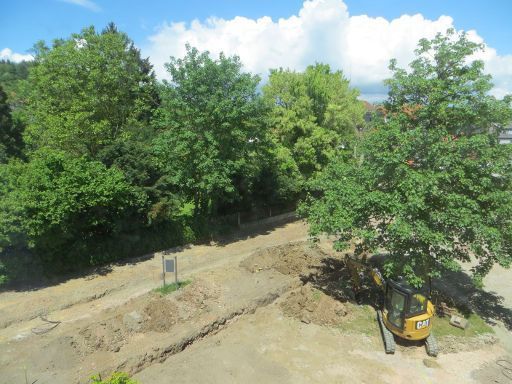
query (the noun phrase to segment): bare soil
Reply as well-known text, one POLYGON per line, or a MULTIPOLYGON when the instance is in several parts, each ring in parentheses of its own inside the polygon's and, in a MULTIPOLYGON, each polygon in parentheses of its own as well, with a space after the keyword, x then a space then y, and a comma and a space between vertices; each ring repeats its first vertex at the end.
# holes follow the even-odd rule
POLYGON ((442 354, 436 359, 428 358, 422 345, 403 346, 392 356, 384 354, 377 324, 370 308, 350 302, 341 255, 330 251, 329 241, 322 241, 317 247, 308 242, 306 227, 299 221, 272 228, 256 228, 242 237, 216 244, 187 247, 171 251, 179 259, 180 279, 190 279, 192 283, 166 297, 152 291, 160 284, 161 253, 133 263, 112 267, 108 273, 75 279, 34 291, 0 293, 0 383, 88 383, 91 375, 100 373, 103 377, 114 371, 127 371, 143 384, 168 383, 178 376, 181 383, 341 383, 381 383, 424 382, 426 376, 430 382, 459 383, 481 383, 499 373, 492 364, 509 355, 508 336, 502 328, 495 339, 440 339, 442 354), (61 322, 56 327, 44 321, 40 317, 61 322))
POLYGON ((240 265, 252 273, 266 270, 273 269, 285 275, 294 276, 308 276, 317 268, 321 266, 323 260, 329 256, 319 248, 307 242, 299 242, 266 248, 256 252, 241 262, 240 265))
POLYGON ((297 289, 292 291, 287 294, 284 300, 281 304, 281 308, 284 314, 297 319, 306 324, 312 323, 318 325, 335 326, 341 323, 346 315, 349 307, 346 306, 339 301, 327 295, 321 291, 314 289, 309 283, 297 289))

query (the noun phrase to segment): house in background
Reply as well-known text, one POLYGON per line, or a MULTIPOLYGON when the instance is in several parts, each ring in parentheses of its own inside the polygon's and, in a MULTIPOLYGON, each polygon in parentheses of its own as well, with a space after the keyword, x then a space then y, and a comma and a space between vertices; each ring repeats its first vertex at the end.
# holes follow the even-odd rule
POLYGON ((502 144, 512 144, 512 123, 508 125, 502 130, 502 131, 499 136, 499 143, 502 144))

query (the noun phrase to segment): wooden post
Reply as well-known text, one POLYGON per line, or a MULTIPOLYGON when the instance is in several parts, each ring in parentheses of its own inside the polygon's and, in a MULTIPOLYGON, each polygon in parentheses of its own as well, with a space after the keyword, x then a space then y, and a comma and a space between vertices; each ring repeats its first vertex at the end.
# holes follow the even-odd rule
POLYGON ((238 227, 242 226, 241 225, 240 211, 239 213, 238 211, 237 215, 237 219, 238 227))

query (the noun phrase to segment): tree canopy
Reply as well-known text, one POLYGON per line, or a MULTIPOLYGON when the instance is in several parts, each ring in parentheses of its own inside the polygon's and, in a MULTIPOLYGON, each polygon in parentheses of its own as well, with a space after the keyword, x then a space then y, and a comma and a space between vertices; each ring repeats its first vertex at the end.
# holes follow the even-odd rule
POLYGON ((493 87, 491 75, 484 73, 484 63, 480 60, 473 60, 472 56, 483 49, 483 45, 470 41, 465 34, 458 35, 452 28, 444 34, 437 34, 433 40, 421 39, 415 52, 417 58, 411 62, 408 70, 398 67, 395 59, 390 62, 390 69, 393 73, 393 77, 385 81, 389 88, 389 96, 384 105, 389 112, 400 114, 404 127, 422 126, 446 130, 455 135, 467 134, 484 131, 493 126, 503 125, 512 118, 508 97, 500 101, 488 93, 493 87))
POLYGON ((101 33, 96 32, 92 26, 66 39, 56 40, 51 48, 39 43, 34 66, 30 72, 28 83, 30 94, 28 106, 29 123, 27 129, 26 139, 32 148, 47 147, 95 157, 102 148, 119 139, 125 139, 138 133, 150 119, 153 109, 158 105, 155 78, 148 60, 140 58, 140 54, 126 34, 119 32, 112 24, 101 33))
POLYGON ((145 197, 127 183, 123 174, 115 168, 108 169, 100 162, 90 161, 83 157, 77 158, 63 152, 45 149, 32 154, 30 162, 12 161, 0 169, 0 249, 26 247, 35 251, 55 270, 64 270, 73 265, 83 265, 91 261, 109 260, 108 255, 94 254, 93 249, 103 240, 121 232, 132 212, 142 208, 145 197))
POLYGON ((263 88, 263 97, 270 109, 269 124, 271 132, 276 142, 287 148, 291 153, 302 175, 306 179, 322 169, 327 163, 330 154, 338 150, 340 145, 347 146, 350 140, 355 136, 356 130, 363 122, 364 106, 357 98, 359 94, 357 90, 350 88, 349 81, 345 79, 341 71, 331 72, 330 66, 323 64, 317 64, 313 66, 308 66, 303 73, 280 69, 271 71, 268 83, 263 88))
POLYGON ((0 60, 0 84, 4 89, 7 94, 11 107, 17 107, 25 103, 25 90, 22 85, 23 81, 27 79, 30 68, 33 66, 33 62, 29 61, 24 61, 17 63, 6 60, 0 60))
POLYGON ((512 260, 512 159, 510 146, 498 145, 496 128, 510 117, 510 104, 486 95, 491 86, 490 77, 483 74, 483 63, 468 60, 481 47, 469 41, 464 34, 457 36, 450 30, 446 35, 438 35, 431 41, 421 40, 410 71, 397 68, 395 60, 390 64, 394 76, 386 82, 390 85, 389 98, 385 104, 389 110, 386 122, 382 121, 362 139, 360 150, 362 156, 348 161, 338 155, 311 185, 311 195, 301 209, 310 224, 313 236, 325 233, 336 236, 338 249, 346 248, 352 239, 357 240, 356 252, 386 251, 385 272, 388 276, 404 275, 412 284, 421 285, 431 277, 440 277, 445 270, 459 270, 459 262, 477 260, 474 277, 479 281, 495 263, 508 267, 512 260))
POLYGON ((155 138, 153 146, 158 165, 165 175, 167 180, 194 203, 196 213, 214 212, 219 203, 236 199, 238 194, 236 179, 251 172, 251 157, 261 138, 261 126, 259 122, 262 116, 262 105, 258 97, 257 88, 259 77, 242 72, 242 67, 238 57, 228 57, 222 54, 216 59, 212 59, 208 52, 201 52, 188 46, 186 56, 182 58, 172 58, 166 66, 171 78, 171 82, 165 82, 162 91, 162 105, 159 110, 157 124, 161 133, 155 138))

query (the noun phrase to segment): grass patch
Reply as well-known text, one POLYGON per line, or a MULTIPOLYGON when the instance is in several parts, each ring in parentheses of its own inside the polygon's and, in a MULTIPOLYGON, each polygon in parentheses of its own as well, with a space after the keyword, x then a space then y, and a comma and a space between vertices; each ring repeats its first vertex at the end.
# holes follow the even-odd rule
POLYGON ((469 322, 468 327, 464 330, 453 326, 449 324, 450 316, 440 317, 435 316, 433 324, 433 328, 435 335, 440 337, 449 335, 461 337, 472 337, 487 333, 494 333, 494 330, 480 316, 474 313, 472 313, 465 317, 469 322))
MULTIPOLYGON (((375 309, 367 305, 351 305, 348 316, 338 324, 337 329, 344 333, 360 333, 369 336, 376 336, 380 337, 380 331, 376 316, 375 309)), ((478 314, 472 313, 466 317, 469 321, 468 327, 464 330, 453 326, 449 324, 450 316, 442 317, 434 317, 433 330, 436 337, 441 337, 449 335, 468 338, 488 333, 494 334, 494 330, 478 314)))
POLYGON ((178 283, 174 283, 164 284, 166 285, 161 287, 153 289, 153 292, 158 293, 161 295, 166 295, 186 286, 191 283, 191 280, 186 280, 184 281, 179 281, 178 283))
POLYGON ((378 323, 376 320, 376 314, 375 309, 368 305, 353 305, 347 303, 350 307, 348 316, 336 327, 343 333, 349 333, 364 334, 368 336, 379 336, 380 332, 378 323))
POLYGON ((91 384, 138 384, 139 382, 135 380, 130 378, 126 373, 120 372, 115 372, 108 378, 104 380, 103 381, 100 375, 98 375, 91 377, 91 384))
POLYGON ((313 300, 318 301, 321 299, 322 293, 318 290, 314 289, 313 292, 312 296, 313 300))

